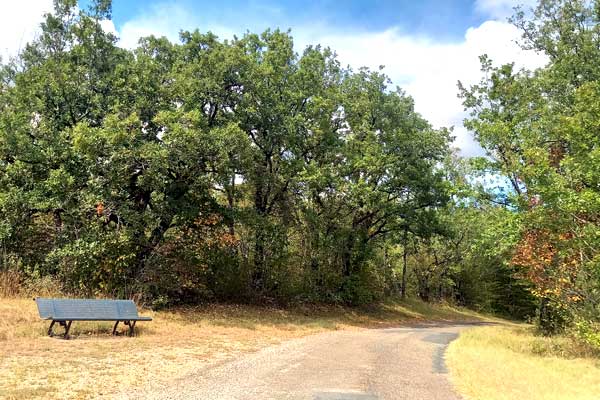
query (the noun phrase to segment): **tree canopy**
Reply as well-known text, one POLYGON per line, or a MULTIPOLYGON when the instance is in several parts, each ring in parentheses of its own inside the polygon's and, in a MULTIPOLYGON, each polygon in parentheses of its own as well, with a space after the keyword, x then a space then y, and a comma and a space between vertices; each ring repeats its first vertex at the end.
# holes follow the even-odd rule
POLYGON ((88 11, 77 10, 73 1, 58 1, 54 13, 47 15, 39 38, 28 45, 18 58, 3 66, 0 96, 0 239, 5 257, 32 275, 56 275, 65 289, 85 293, 105 292, 126 295, 140 293, 157 302, 195 301, 204 297, 301 296, 358 303, 373 300, 388 282, 375 283, 375 257, 387 239, 400 230, 435 224, 435 210, 448 201, 447 182, 439 166, 449 152, 449 131, 435 129, 414 111, 413 100, 399 89, 393 89, 383 72, 342 67, 331 50, 313 45, 296 54, 291 33, 277 30, 222 41, 211 33, 181 32, 179 44, 157 37, 144 37, 132 52, 116 46, 117 38, 101 29, 100 21, 110 16, 110 2, 99 2, 88 11))

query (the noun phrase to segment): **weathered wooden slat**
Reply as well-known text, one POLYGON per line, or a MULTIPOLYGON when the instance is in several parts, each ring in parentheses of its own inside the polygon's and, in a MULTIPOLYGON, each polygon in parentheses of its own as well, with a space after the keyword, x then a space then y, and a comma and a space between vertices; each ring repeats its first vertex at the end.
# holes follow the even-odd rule
POLYGON ((62 320, 96 320, 100 321, 107 320, 114 321, 119 320, 123 321, 128 320, 143 320, 150 321, 152 318, 139 316, 134 302, 130 300, 108 300, 86 299, 57 299, 35 298, 39 314, 42 319, 62 320))

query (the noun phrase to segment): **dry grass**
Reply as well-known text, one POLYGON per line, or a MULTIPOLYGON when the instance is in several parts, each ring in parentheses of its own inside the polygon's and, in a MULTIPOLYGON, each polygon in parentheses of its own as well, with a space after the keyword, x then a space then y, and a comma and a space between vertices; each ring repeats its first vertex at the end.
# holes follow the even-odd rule
POLYGON ((600 398, 600 359, 587 349, 565 337, 544 338, 534 335, 532 327, 524 325, 504 325, 471 329, 463 334, 448 348, 447 359, 453 382, 458 389, 468 400, 502 400, 517 399, 540 400, 590 400, 600 398))
POLYGON ((21 274, 14 270, 0 270, 0 298, 12 298, 18 296, 22 289, 21 284, 21 274))
POLYGON ((37 398, 60 399, 111 398, 119 391, 131 390, 143 385, 159 385, 199 368, 233 358, 237 355, 290 339, 328 330, 392 326, 411 320, 477 320, 475 313, 444 306, 430 306, 416 301, 401 303, 388 303, 362 310, 331 307, 299 307, 287 310, 271 308, 229 305, 214 305, 161 312, 142 311, 142 315, 152 315, 155 321, 139 324, 138 337, 111 337, 112 323, 73 323, 72 332, 73 340, 64 340, 45 336, 48 323, 39 319, 35 303, 30 299, 0 298, 0 398, 11 399, 37 398))

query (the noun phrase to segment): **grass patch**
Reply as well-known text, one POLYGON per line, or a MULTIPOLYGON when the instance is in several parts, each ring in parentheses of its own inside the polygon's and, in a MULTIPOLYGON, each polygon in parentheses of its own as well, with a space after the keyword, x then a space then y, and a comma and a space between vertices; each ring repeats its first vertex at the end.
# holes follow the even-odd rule
POLYGON ((511 325, 491 326, 471 329, 465 332, 449 346, 446 357, 452 380, 460 393, 470 400, 507 400, 511 399, 546 400, 590 400, 599 398, 600 388, 600 359, 588 348, 567 337, 543 337, 535 335, 532 326, 512 324, 511 325))
POLYGON ((235 305, 211 305, 156 312, 141 309, 141 315, 151 315, 155 321, 137 324, 138 337, 111 337, 112 323, 93 323, 74 322, 71 331, 72 340, 67 341, 45 336, 49 322, 39 320, 35 303, 30 299, 0 297, 0 398, 11 399, 33 398, 62 399, 114 398, 118 390, 129 391, 144 385, 160 385, 200 368, 231 359, 238 355, 287 340, 328 330, 345 329, 359 329, 392 326, 425 320, 446 321, 472 321, 481 318, 476 313, 443 305, 429 305, 415 300, 403 302, 388 302, 362 309, 353 309, 341 307, 305 305, 286 309, 235 305))

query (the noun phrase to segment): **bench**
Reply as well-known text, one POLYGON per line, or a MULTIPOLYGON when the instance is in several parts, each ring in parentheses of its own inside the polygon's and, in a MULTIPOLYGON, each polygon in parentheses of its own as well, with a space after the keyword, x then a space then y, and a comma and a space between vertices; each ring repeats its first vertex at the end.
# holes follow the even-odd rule
POLYGON ((56 323, 63 327, 65 331, 63 335, 64 339, 69 339, 69 331, 73 321, 115 321, 112 333, 113 335, 117 334, 117 325, 122 322, 129 327, 129 336, 133 336, 135 325, 137 321, 151 321, 152 318, 139 316, 134 302, 130 300, 108 300, 86 299, 57 299, 35 298, 39 314, 42 319, 52 321, 48 330, 48 336, 54 336, 53 328, 56 323))

